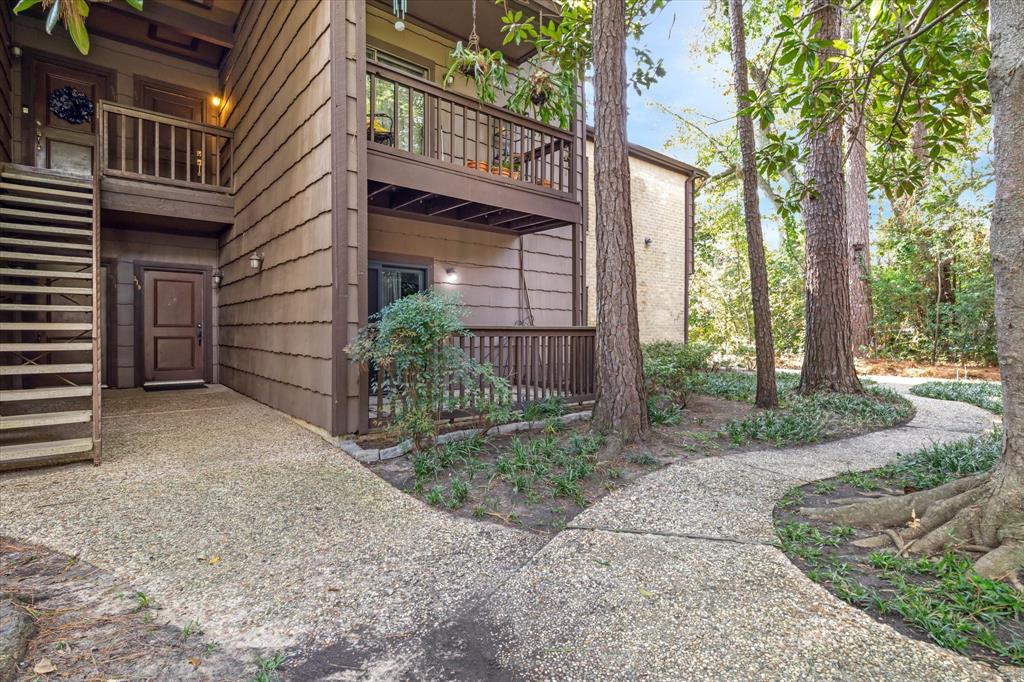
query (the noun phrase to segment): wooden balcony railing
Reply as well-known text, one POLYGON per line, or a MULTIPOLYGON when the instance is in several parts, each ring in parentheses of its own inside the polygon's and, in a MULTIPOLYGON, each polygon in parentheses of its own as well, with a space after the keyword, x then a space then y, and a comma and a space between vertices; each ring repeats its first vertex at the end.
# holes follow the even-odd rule
POLYGON ((103 175, 197 189, 230 192, 233 183, 232 131, 134 107, 102 101, 98 105, 99 129, 100 169, 103 175))
MULTIPOLYGON (((451 337, 450 343, 461 349, 475 361, 491 364, 497 374, 509 381, 514 406, 520 408, 546 398, 558 397, 567 403, 582 403, 593 399, 595 387, 595 330, 591 327, 516 327, 493 326, 469 328, 471 335, 451 337)), ((383 370, 377 369, 370 382, 369 408, 371 427, 384 426, 394 414, 389 387, 391 377, 383 370)), ((447 388, 447 401, 459 406, 458 411, 444 415, 448 417, 474 413, 479 407, 470 397, 466 387, 454 381, 447 388)), ((485 395, 477 399, 487 400, 491 397, 485 395)))
POLYGON ((425 82, 373 64, 367 70, 366 130, 371 147, 378 146, 442 161, 509 180, 569 194, 575 191, 574 137, 568 132, 446 90, 425 82))

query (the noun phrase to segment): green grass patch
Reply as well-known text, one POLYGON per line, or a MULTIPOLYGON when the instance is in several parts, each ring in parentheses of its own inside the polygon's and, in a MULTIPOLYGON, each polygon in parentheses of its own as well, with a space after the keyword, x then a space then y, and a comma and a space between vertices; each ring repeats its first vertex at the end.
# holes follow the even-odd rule
POLYGON ((979 474, 991 470, 999 458, 1002 450, 1002 434, 998 429, 977 437, 972 436, 962 440, 943 444, 934 444, 907 455, 899 455, 895 462, 877 471, 880 477, 899 486, 920 489, 932 488, 964 476, 979 474))
POLYGON ((538 490, 549 489, 553 495, 570 498, 580 506, 586 505, 583 482, 595 472, 596 454, 602 443, 601 437, 578 435, 562 440, 551 434, 527 440, 513 438, 507 451, 497 457, 491 477, 500 478, 510 485, 515 492, 535 501, 539 496, 538 490))
POLYGON ((950 381, 931 381, 911 387, 910 392, 916 395, 924 397, 965 402, 980 407, 996 414, 1002 414, 1002 390, 1000 384, 992 382, 950 381))

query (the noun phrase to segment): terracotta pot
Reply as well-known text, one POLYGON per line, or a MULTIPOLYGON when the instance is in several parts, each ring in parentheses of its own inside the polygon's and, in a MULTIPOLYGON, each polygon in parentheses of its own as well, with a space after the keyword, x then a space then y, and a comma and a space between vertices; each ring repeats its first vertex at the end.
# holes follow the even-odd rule
POLYGON ((479 161, 475 161, 471 160, 466 162, 466 166, 471 169, 475 169, 479 170, 483 172, 488 172, 489 168, 489 164, 487 162, 479 161))
POLYGON ((547 188, 552 188, 553 186, 552 182, 549 180, 545 179, 543 180, 539 180, 535 181, 535 183, 547 188))

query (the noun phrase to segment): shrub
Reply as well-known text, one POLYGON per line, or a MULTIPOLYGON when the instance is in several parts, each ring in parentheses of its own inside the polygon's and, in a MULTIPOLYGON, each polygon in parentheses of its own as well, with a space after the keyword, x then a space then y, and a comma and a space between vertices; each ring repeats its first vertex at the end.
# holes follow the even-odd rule
POLYGON ((496 375, 491 365, 479 363, 448 341, 453 336, 469 336, 462 322, 465 313, 455 298, 426 291, 399 299, 371 318, 372 325, 360 330, 355 340, 345 349, 353 361, 383 369, 386 377, 385 385, 377 389, 389 392, 394 414, 391 428, 399 437, 413 440, 416 451, 436 439, 438 422, 442 413, 470 404, 479 406, 481 422, 488 426, 507 421, 511 414, 511 392, 507 380, 496 375), (456 397, 446 389, 455 382, 466 388, 456 397))
POLYGON ((657 342, 646 345, 643 350, 643 370, 649 393, 653 395, 666 395, 678 404, 684 405, 691 376, 697 372, 709 369, 710 361, 713 350, 712 346, 701 344, 684 344, 668 342, 657 342))

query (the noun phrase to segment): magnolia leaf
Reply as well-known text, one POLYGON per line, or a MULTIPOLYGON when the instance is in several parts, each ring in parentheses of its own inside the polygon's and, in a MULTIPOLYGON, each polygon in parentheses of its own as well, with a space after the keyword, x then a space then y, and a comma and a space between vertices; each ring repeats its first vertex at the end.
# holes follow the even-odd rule
POLYGON ((40 3, 42 0, 19 0, 19 2, 14 6, 12 10, 14 14, 18 14, 40 3))
POLYGON ((67 27, 72 40, 81 54, 88 55, 90 48, 90 41, 83 19, 78 16, 72 15, 67 27))
POLYGON ((52 34, 53 27, 55 27, 59 17, 59 12, 60 0, 54 0, 54 1, 47 15, 45 23, 45 29, 48 34, 52 34))
POLYGON ((138 11, 143 11, 143 0, 125 0, 129 5, 138 11))
POLYGON ((32 670, 38 675, 43 675, 55 672, 57 669, 50 659, 44 657, 37 662, 32 670))
POLYGON ((83 18, 88 18, 90 11, 90 3, 86 0, 77 0, 78 8, 79 12, 83 18))
POLYGON ((879 16, 883 8, 884 0, 872 0, 869 11, 869 19, 874 22, 879 16))

